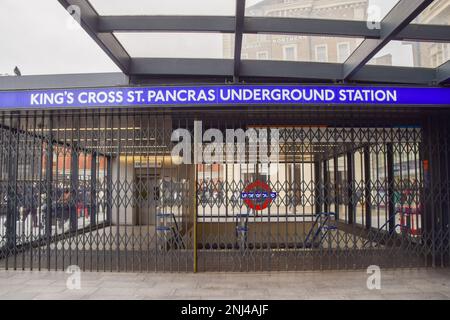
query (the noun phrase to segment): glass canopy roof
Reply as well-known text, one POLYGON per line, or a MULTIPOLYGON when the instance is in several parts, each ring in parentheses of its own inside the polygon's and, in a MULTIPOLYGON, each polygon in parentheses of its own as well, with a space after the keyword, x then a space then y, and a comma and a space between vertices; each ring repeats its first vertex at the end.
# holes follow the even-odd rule
POLYGON ((338 0, 331 1, 329 0, 247 0, 246 5, 245 16, 270 17, 301 18, 311 18, 334 19, 345 20, 374 21, 378 22, 382 20, 391 9, 397 4, 399 0, 366 0, 360 1, 338 0))
POLYGON ((84 27, 88 32, 126 74, 152 75, 153 69, 157 75, 175 75, 181 70, 180 75, 225 76, 235 79, 256 77, 323 80, 328 81, 354 81, 421 83, 447 82, 450 54, 450 0, 227 0, 58 0, 63 4, 82 5, 82 16, 94 16, 94 20, 85 19, 84 27), (405 69, 395 67, 405 67, 428 70, 419 76, 412 77, 405 69), (208 59, 203 65, 200 59, 208 59), (213 64, 209 59, 218 60, 213 64), (193 65, 191 59, 197 59, 193 65))
POLYGON ((294 61, 317 62, 328 62, 341 63, 345 61, 350 55, 361 43, 365 39, 361 38, 327 37, 313 36, 305 36, 278 34, 244 34, 243 38, 241 58, 253 60, 275 60, 294 61))
POLYGON ((142 58, 203 58, 226 59, 232 59, 234 55, 234 34, 206 33, 167 33, 155 32, 153 33, 113 33, 131 57, 142 58))
MULTIPOLYGON (((119 57, 127 56, 130 61, 137 58, 139 67, 145 69, 145 73, 151 74, 153 69, 158 74, 167 69, 183 67, 183 74, 202 69, 197 73, 215 75, 226 73, 235 79, 240 77, 242 69, 249 73, 271 77, 293 77, 292 70, 305 71, 305 63, 311 63, 311 69, 305 72, 310 77, 314 78, 313 72, 321 65, 329 65, 319 73, 333 81, 337 79, 349 80, 364 69, 367 64, 372 68, 378 66, 422 68, 446 70, 450 55, 450 0, 230 0, 126 0, 85 0, 97 15, 102 37, 109 34, 114 38, 105 38, 107 48, 113 46, 121 48, 115 53, 119 63, 119 57), (191 64, 190 59, 217 59, 217 64, 206 67, 191 64), (296 63, 302 62, 302 67, 278 67, 272 63, 296 63), (164 58, 156 64, 149 61, 153 58, 164 58), (169 63, 169 59, 177 59, 177 64, 169 63), (418 28, 426 25, 434 28, 418 28)), ((168 70, 169 75, 175 75, 178 69, 168 70)), ((383 83, 384 70, 377 75, 383 83)), ((410 81, 407 76, 400 81, 410 81)), ((144 74, 139 70, 133 70, 140 74, 144 74)))
POLYGON ((235 14, 235 0, 167 0, 163 1, 159 0, 89 0, 98 14, 103 15, 182 15, 194 15, 231 16, 235 14))
POLYGON ((369 64, 376 65, 382 65, 395 66, 410 67, 437 68, 450 60, 450 43, 425 42, 407 41, 390 41, 369 63, 369 64))
POLYGON ((439 25, 450 25, 450 0, 436 0, 431 4, 422 12, 421 12, 413 22, 418 24, 439 25))

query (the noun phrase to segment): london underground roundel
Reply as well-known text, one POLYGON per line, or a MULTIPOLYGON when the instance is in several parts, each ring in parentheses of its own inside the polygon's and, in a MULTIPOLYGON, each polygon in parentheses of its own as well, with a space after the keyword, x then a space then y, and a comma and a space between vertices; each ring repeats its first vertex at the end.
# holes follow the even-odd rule
POLYGON ((277 192, 272 192, 268 184, 264 182, 258 180, 246 186, 243 192, 241 192, 241 197, 246 205, 250 208, 259 211, 266 209, 269 205, 277 196, 277 192))

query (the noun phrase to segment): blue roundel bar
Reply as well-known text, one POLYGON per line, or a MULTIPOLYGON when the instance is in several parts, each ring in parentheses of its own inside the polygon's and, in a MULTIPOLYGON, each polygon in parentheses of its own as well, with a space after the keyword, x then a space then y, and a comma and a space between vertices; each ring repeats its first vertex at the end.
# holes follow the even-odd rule
POLYGON ((264 199, 264 200, 269 198, 273 200, 277 197, 277 192, 270 192, 256 191, 254 192, 241 192, 241 199, 256 199, 256 200, 260 199, 264 199))

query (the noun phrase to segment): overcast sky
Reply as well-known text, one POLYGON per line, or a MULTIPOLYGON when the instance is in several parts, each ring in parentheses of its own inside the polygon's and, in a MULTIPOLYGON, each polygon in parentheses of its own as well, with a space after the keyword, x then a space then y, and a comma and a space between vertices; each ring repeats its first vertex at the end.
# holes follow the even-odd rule
MULTIPOLYGON (((12 74, 15 66, 18 65, 24 75, 39 74, 116 72, 120 71, 109 58, 81 28, 75 28, 69 15, 57 0, 0 0, 0 74, 12 74)), ((230 15, 234 14, 234 0, 228 0, 124 0, 91 0, 101 14, 179 14, 230 15)), ((148 35, 144 42, 131 33, 120 39, 127 43, 127 49, 135 56, 156 56, 161 55, 161 49, 165 44, 165 56, 170 57, 203 57, 219 58, 223 56, 222 40, 220 36, 214 35, 203 35, 201 40, 191 41, 187 37, 182 43, 164 36, 148 35), (183 52, 178 49, 181 45, 189 48, 183 52), (148 43, 160 43, 160 46, 149 46, 148 43)), ((395 1, 387 0, 371 0, 371 4, 380 5, 383 11, 389 11, 395 1)), ((408 59, 408 53, 400 48, 394 48, 402 59, 394 60, 394 64, 405 64, 408 59)), ((248 6, 262 0, 247 0, 248 6)))

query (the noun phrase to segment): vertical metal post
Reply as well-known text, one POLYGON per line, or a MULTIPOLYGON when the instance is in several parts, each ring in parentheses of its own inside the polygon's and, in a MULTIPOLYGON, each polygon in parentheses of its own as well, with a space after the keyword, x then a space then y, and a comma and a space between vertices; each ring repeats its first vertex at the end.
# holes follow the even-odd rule
POLYGON ((107 223, 110 224, 112 223, 112 200, 113 202, 112 195, 112 159, 110 155, 109 155, 106 160, 106 190, 106 211, 107 209, 106 215, 107 223))
POLYGON ((241 57, 242 44, 243 34, 243 29, 245 13, 245 8, 246 4, 245 0, 237 0, 236 3, 235 18, 236 16, 235 23, 235 35, 234 58, 234 65, 233 80, 235 83, 239 82, 240 71, 241 57))
MULTIPOLYGON (((431 170, 430 162, 432 162, 431 149, 432 149, 431 142, 432 144, 431 129, 432 119, 428 118, 422 123, 423 132, 422 139, 422 145, 420 149, 420 165, 423 177, 423 188, 421 191, 420 201, 423 205, 423 210, 421 216, 422 235, 425 245, 431 248, 433 245, 431 237, 433 235, 432 224, 432 215, 434 211, 433 204, 433 195, 431 170)), ((434 265, 434 253, 429 254, 425 254, 425 263, 427 267, 429 264, 429 258, 433 259, 430 264, 434 265)))
POLYGON ((194 217, 193 244, 193 269, 194 273, 198 273, 198 254, 197 249, 198 251, 197 242, 197 191, 197 166, 198 165, 194 164, 194 190, 193 194, 194 198, 194 206, 193 211, 194 217))
POLYGON ((16 136, 18 133, 10 129, 8 132, 9 135, 8 140, 9 145, 8 148, 8 162, 7 166, 8 170, 7 183, 7 205, 6 228, 6 247, 10 252, 6 252, 8 256, 11 251, 15 251, 16 241, 16 222, 18 217, 17 198, 17 191, 15 187, 17 180, 17 172, 18 168, 17 163, 18 154, 14 147, 18 142, 16 136))
POLYGON ((46 215, 46 222, 45 231, 47 246, 47 269, 50 270, 50 247, 52 231, 52 219, 53 213, 52 198, 53 192, 52 188, 53 176, 53 118, 54 117, 50 116, 49 121, 49 130, 47 144, 47 150, 46 175, 45 179, 46 185, 46 208, 47 206, 46 215))
POLYGON ((442 253, 442 242, 444 242, 444 231, 443 210, 446 210, 443 199, 446 197, 442 194, 446 179, 442 174, 443 170, 442 165, 446 161, 442 153, 442 134, 443 136, 442 128, 447 122, 441 123, 442 119, 430 115, 424 126, 424 160, 423 164, 424 176, 424 192, 423 201, 424 205, 423 222, 423 235, 428 247, 431 251, 430 256, 432 268, 439 262, 438 258, 442 253))
POLYGON ((323 163, 323 196, 324 202, 323 200, 324 206, 324 211, 327 212, 330 210, 329 196, 330 192, 329 193, 330 181, 328 164, 327 160, 325 160, 321 163, 323 163))
MULTIPOLYGON (((450 150, 449 146, 450 142, 450 131, 448 130, 448 126, 443 125, 444 137, 445 140, 444 145, 444 154, 443 165, 446 167, 442 170, 446 173, 444 178, 443 185, 446 193, 445 198, 442 209, 443 214, 442 221, 444 238, 441 242, 449 244, 450 242, 450 187, 450 150)), ((443 261, 443 264, 449 266, 450 264, 450 247, 448 244, 447 248, 447 252, 443 252, 444 255, 447 255, 447 261, 443 261)), ((445 119, 445 124, 450 120, 447 116, 445 119)))
POLYGON ((71 152, 71 163, 70 182, 71 190, 69 191, 71 195, 70 198, 69 208, 64 208, 69 210, 70 222, 70 231, 76 231, 78 228, 77 205, 79 186, 79 159, 78 152, 75 147, 72 147, 71 152))
POLYGON ((389 224, 388 222, 389 229, 389 233, 394 232, 396 223, 395 218, 395 189, 394 182, 395 184, 394 177, 394 159, 393 144, 388 142, 386 146, 387 158, 387 171, 388 193, 388 214, 389 224))
POLYGON ((354 153, 352 152, 348 152, 347 155, 347 183, 348 189, 347 187, 348 193, 348 219, 347 223, 349 224, 353 224, 355 220, 355 209, 354 188, 354 180, 355 182, 354 173, 354 153))
POLYGON ((334 196, 335 208, 335 212, 336 220, 339 220, 339 196, 340 198, 339 191, 339 181, 338 183, 339 175, 339 170, 338 157, 336 156, 334 156, 334 162, 333 160, 334 166, 334 196))
POLYGON ((93 152, 91 156, 91 165, 90 198, 90 204, 89 211, 90 209, 91 226, 96 225, 97 223, 97 178, 96 180, 97 174, 97 159, 98 157, 96 152, 93 152))
POLYGON ((322 207, 323 201, 323 187, 321 161, 315 161, 314 164, 314 169, 315 189, 315 213, 318 214, 323 211, 322 210, 323 206, 322 207))
POLYGON ((367 229, 370 229, 372 225, 371 210, 372 205, 371 204, 371 175, 370 152, 370 148, 371 147, 368 146, 364 147, 364 170, 365 192, 365 225, 367 229))

